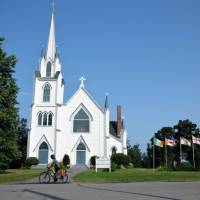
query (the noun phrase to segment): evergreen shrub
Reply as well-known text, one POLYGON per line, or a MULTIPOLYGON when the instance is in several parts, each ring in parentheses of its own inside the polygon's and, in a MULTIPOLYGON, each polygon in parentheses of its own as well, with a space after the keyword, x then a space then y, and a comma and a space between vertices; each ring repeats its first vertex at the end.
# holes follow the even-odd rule
POLYGON ((71 164, 70 163, 70 159, 68 154, 65 154, 62 161, 62 164, 66 169, 67 165, 71 164))
POLYGON ((35 165, 39 164, 39 160, 35 157, 30 157, 26 159, 25 162, 25 166, 28 167, 32 167, 30 166, 35 165))
POLYGON ((0 163, 0 173, 4 173, 5 171, 8 167, 7 163, 0 163))
POLYGON ((194 171, 194 167, 188 162, 182 162, 184 163, 179 163, 181 164, 177 166, 176 169, 178 171, 194 171))
POLYGON ((125 155, 121 153, 115 153, 117 154, 113 154, 111 157, 111 161, 115 163, 118 167, 121 165, 125 166, 126 167, 129 165, 130 161, 130 160, 129 156, 125 155))
POLYGON ((90 160, 90 164, 93 166, 96 166, 96 156, 91 156, 90 160))

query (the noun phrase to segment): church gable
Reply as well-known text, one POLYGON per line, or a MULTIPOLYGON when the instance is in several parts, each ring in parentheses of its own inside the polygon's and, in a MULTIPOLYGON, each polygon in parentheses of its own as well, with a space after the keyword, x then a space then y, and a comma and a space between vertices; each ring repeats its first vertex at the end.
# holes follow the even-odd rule
POLYGON ((74 104, 76 102, 80 105, 84 106, 84 108, 89 110, 87 107, 87 103, 88 104, 92 105, 91 104, 97 108, 101 113, 104 113, 104 111, 101 106, 97 103, 90 93, 83 87, 80 87, 75 93, 68 101, 65 105, 67 105, 67 106, 71 104, 71 103, 74 104))

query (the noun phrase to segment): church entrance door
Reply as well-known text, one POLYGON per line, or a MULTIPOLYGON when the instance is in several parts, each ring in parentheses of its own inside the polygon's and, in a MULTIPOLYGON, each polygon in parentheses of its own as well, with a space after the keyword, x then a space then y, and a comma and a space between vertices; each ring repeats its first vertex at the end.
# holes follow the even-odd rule
POLYGON ((39 164, 48 164, 48 147, 46 143, 44 142, 40 145, 39 150, 39 164))
POLYGON ((86 150, 85 146, 82 142, 78 145, 76 153, 76 164, 79 165, 85 165, 86 157, 86 150))

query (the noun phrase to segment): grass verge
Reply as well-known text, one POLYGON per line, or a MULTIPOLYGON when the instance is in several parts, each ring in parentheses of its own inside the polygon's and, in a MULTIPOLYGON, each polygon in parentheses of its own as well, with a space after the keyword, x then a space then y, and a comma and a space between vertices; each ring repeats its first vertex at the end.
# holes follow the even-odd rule
POLYGON ((45 170, 43 169, 10 169, 5 172, 6 173, 0 174, 0 184, 6 184, 11 183, 18 182, 26 180, 39 176, 39 174, 43 171, 45 170))
POLYGON ((154 181, 200 181, 200 172, 193 172, 195 171, 190 172, 176 171, 161 171, 149 169, 120 169, 112 173, 101 171, 100 170, 97 174, 94 170, 90 170, 82 172, 78 174, 74 177, 73 178, 74 181, 85 183, 102 183, 123 182, 133 182, 154 181))

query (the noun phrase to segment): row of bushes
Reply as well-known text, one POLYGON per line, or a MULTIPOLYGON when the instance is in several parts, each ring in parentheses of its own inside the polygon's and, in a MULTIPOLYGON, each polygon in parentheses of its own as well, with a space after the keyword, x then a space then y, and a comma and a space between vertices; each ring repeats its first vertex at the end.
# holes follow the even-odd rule
MULTIPOLYGON (((35 157, 30 157, 26 159, 24 163, 24 167, 26 168, 30 168, 32 166, 37 165, 39 164, 39 160, 35 157)), ((70 163, 70 159, 68 155, 66 154, 65 154, 61 163, 60 162, 61 166, 62 167, 68 168, 67 167, 70 163)))
MULTIPOLYGON (((130 165, 131 161, 130 157, 121 153, 116 153, 111 156, 111 167, 112 171, 115 171, 116 168, 127 167, 130 165)), ((161 171, 192 171, 199 171, 200 169, 198 168, 193 168, 195 167, 188 162, 184 162, 176 166, 175 168, 171 168, 161 167, 156 170, 161 171)), ((90 164, 93 166, 95 166, 95 164, 96 156, 92 156, 90 160, 90 164)))
MULTIPOLYGON (((116 168, 127 167, 130 165, 130 157, 121 153, 116 153, 111 156, 111 168, 113 172, 114 170, 115 172, 116 168)), ((172 168, 161 167, 157 169, 160 171, 164 170, 164 171, 168 170, 185 171, 195 171, 200 169, 194 169, 194 167, 189 163, 181 163, 181 164, 177 166, 178 167, 172 169, 172 168)), ((25 169, 26 168, 30 168, 31 166, 39 164, 39 160, 35 157, 31 157, 27 158, 24 164, 25 169)), ((70 163, 70 159, 68 155, 66 154, 65 154, 61 163, 60 163, 62 168, 67 168, 67 167, 70 163)), ((95 167, 96 163, 96 156, 92 156, 90 159, 90 164, 95 167)), ((0 166, 0 171, 5 170, 8 168, 1 163, 0 166)))
MULTIPOLYGON (((129 156, 125 155, 121 153, 119 153, 112 155, 111 160, 114 163, 119 167, 121 165, 125 166, 126 168, 129 165, 130 161, 130 160, 129 156)), ((31 157, 27 158, 25 162, 25 166, 30 167, 33 165, 35 165, 39 164, 39 160, 35 157, 31 157)), ((64 156, 61 164, 66 167, 66 166, 70 164, 70 159, 68 155, 66 153, 64 156)), ((96 164, 95 161, 96 163, 96 156, 92 156, 90 160, 90 164, 93 166, 97 165, 96 164)))

